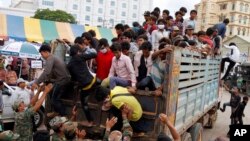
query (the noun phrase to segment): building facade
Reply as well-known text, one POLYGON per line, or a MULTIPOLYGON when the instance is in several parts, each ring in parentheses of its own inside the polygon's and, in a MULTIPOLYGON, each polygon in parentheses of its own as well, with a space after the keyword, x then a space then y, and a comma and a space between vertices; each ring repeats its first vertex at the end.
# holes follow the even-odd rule
POLYGON ((63 10, 67 12, 72 14, 76 19, 79 24, 95 26, 108 27, 114 27, 118 23, 128 24, 131 25, 135 21, 142 23, 144 20, 143 13, 147 10, 152 10, 153 6, 153 0, 12 0, 11 7, 15 8, 24 9, 45 9, 47 8, 53 10, 63 10))
POLYGON ((198 11, 198 20, 197 24, 198 30, 206 30, 207 28, 212 26, 216 24, 216 23, 223 22, 224 19, 227 18, 231 21, 230 22, 227 28, 227 33, 225 34, 229 37, 236 35, 246 36, 250 36, 249 34, 250 30, 250 0, 202 0, 199 4, 195 5, 196 10, 198 11))

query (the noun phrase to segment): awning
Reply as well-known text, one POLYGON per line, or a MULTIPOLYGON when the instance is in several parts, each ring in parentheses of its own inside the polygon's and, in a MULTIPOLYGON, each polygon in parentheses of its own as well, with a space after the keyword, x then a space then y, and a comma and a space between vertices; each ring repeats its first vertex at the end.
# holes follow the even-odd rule
POLYGON ((58 22, 29 18, 10 15, 0 14, 0 37, 3 38, 11 38, 16 40, 17 41, 26 41, 33 42, 31 41, 40 42, 49 41, 57 38, 64 39, 64 38, 70 40, 72 43, 77 36, 81 36, 82 33, 91 29, 95 31, 98 39, 102 38, 106 38, 109 42, 114 37, 116 37, 116 34, 113 29, 104 28, 100 27, 85 26, 81 25, 73 24, 58 22))

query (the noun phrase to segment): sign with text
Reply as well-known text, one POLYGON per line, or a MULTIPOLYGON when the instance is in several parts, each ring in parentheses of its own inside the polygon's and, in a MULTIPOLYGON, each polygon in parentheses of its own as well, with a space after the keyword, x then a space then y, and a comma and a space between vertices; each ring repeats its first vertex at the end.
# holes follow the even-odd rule
POLYGON ((42 64, 43 64, 41 60, 32 60, 31 63, 31 68, 35 69, 40 68, 42 68, 42 64))
POLYGON ((230 141, 249 141, 250 137, 250 125, 230 125, 230 141))

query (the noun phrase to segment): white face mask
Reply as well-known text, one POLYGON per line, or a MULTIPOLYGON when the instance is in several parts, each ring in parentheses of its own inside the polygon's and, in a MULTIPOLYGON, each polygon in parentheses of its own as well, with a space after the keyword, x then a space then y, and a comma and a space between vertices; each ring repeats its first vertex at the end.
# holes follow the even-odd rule
POLYGON ((107 49, 105 48, 99 51, 103 53, 103 54, 107 53, 107 49))
POLYGON ((165 27, 165 25, 158 25, 159 30, 160 29, 164 29, 165 27))

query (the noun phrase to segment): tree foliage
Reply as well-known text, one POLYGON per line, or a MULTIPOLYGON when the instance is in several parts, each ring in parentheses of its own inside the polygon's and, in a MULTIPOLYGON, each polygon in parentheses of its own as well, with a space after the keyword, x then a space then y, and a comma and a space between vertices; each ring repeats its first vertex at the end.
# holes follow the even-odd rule
POLYGON ((32 18, 47 20, 62 22, 72 23, 76 23, 76 21, 74 17, 70 14, 64 11, 60 10, 52 11, 54 10, 46 9, 38 9, 35 13, 34 17, 32 18))

